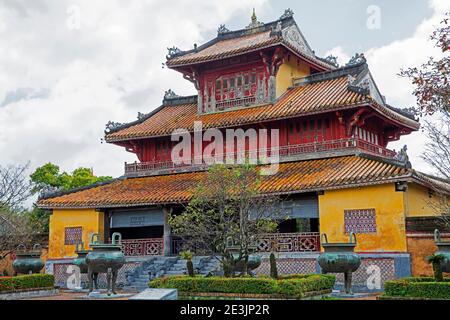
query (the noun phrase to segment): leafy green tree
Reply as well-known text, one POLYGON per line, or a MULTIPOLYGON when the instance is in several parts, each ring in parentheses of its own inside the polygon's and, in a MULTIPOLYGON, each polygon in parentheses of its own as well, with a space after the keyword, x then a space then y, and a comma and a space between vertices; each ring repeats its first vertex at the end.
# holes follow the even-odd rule
POLYGON ((60 167, 52 163, 48 163, 36 169, 30 177, 34 185, 33 192, 36 193, 48 188, 65 191, 86 186, 100 182, 103 182, 112 179, 112 177, 106 176, 95 176, 91 169, 81 167, 74 170, 71 174, 64 172, 60 173, 60 167))
MULTIPOLYGON (((91 185, 99 182, 103 182, 112 179, 112 177, 106 176, 95 176, 91 169, 82 167, 75 169, 72 173, 60 172, 60 167, 52 163, 48 163, 36 169, 30 176, 33 186, 32 191, 34 194, 42 192, 49 189, 51 190, 66 191, 91 185)), ((34 207, 32 211, 29 212, 29 218, 35 225, 40 226, 41 232, 48 232, 49 226, 49 218, 50 212, 34 207)))

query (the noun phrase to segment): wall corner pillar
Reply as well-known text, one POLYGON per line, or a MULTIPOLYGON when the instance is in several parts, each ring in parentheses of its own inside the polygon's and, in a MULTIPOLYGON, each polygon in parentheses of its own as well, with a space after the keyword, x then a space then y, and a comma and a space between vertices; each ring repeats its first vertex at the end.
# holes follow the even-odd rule
POLYGON ((172 240, 171 232, 171 228, 169 224, 169 217, 172 211, 172 208, 165 206, 163 208, 164 221, 163 238, 163 256, 167 256, 171 255, 171 238, 172 240))

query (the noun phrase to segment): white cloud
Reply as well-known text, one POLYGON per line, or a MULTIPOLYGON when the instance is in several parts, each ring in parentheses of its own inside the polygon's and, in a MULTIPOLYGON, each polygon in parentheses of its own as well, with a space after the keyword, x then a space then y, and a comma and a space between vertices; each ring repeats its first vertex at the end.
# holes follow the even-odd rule
POLYGON ((60 165, 63 170, 70 171, 80 166, 93 167, 96 174, 118 176, 123 174, 123 162, 136 160, 134 155, 117 146, 101 143, 104 126, 109 120, 124 122, 135 120, 138 111, 149 112, 160 104, 165 90, 171 88, 180 94, 193 94, 194 90, 192 85, 175 72, 161 67, 169 46, 176 45, 183 49, 190 49, 195 42, 200 43, 210 39, 202 39, 204 31, 214 32, 220 23, 224 23, 235 14, 251 11, 251 7, 262 8, 265 0, 241 1, 164 1, 96 1, 84 0, 62 1, 36 0, 31 2, 23 0, 11 1, 0 1, 0 70, 0 164, 17 163, 30 161, 32 169, 50 161, 60 165), (74 27, 74 12, 79 13, 79 24, 74 27))

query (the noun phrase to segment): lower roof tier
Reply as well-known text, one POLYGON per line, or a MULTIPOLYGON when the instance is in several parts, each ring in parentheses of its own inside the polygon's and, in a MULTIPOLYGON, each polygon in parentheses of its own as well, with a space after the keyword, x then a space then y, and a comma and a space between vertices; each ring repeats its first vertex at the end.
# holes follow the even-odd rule
MULTIPOLYGON (((379 184, 390 183, 401 181, 418 183, 438 191, 450 194, 450 182, 423 174, 412 169, 408 169, 373 157, 363 156, 340 157, 284 163, 279 164, 278 172, 273 175, 263 176, 260 188, 261 193, 285 195, 292 194, 379 184)), ((131 207, 183 203, 187 203, 191 198, 196 187, 206 176, 207 172, 191 172, 185 173, 135 178, 118 178, 105 183, 51 196, 38 200, 38 207, 45 209, 106 208, 131 207)))

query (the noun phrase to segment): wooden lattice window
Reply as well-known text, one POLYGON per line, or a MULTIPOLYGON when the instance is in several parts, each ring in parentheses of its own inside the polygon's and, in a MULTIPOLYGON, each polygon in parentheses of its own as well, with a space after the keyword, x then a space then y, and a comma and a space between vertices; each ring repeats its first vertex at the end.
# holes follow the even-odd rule
POLYGON ((82 241, 82 227, 66 227, 65 230, 65 245, 73 245, 77 243, 82 241))
POLYGON ((372 233, 377 233, 376 222, 376 218, 375 209, 358 209, 356 210, 344 210, 344 216, 345 232, 350 234, 350 232, 363 234, 372 233))

